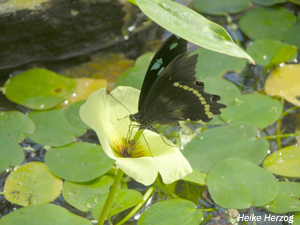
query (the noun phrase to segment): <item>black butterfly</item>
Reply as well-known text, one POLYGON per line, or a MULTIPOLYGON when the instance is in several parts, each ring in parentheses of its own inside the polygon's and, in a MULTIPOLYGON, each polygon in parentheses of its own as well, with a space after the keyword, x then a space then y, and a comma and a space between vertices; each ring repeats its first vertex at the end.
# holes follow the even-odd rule
POLYGON ((183 120, 210 122, 214 115, 220 114, 220 108, 226 108, 226 105, 217 102, 221 96, 209 94, 204 91, 204 84, 196 80, 195 73, 195 69, 198 55, 188 56, 187 47, 187 41, 172 34, 161 46, 156 53, 149 66, 143 83, 139 99, 138 113, 130 115, 130 120, 141 124, 141 129, 149 128, 155 123, 171 125, 179 125, 178 121, 185 121, 183 120))

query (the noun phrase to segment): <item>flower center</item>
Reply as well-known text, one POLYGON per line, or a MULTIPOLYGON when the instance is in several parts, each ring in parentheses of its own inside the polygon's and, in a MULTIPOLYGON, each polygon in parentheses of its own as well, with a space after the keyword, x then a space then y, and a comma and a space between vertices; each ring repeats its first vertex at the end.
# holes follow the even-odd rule
POLYGON ((113 149, 116 156, 127 158, 134 158, 145 157, 149 157, 151 156, 149 152, 150 151, 145 150, 141 144, 134 139, 132 139, 122 138, 121 144, 117 139, 114 143, 113 141, 114 146, 111 148, 113 149))

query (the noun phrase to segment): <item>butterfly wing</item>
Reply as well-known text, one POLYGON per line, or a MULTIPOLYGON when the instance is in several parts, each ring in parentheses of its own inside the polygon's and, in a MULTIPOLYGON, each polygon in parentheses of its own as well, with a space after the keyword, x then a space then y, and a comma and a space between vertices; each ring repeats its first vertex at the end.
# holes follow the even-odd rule
POLYGON ((226 108, 226 105, 216 102, 221 98, 217 95, 208 94, 204 90, 204 84, 196 80, 195 73, 196 75, 195 69, 198 55, 194 55, 188 58, 188 53, 184 53, 179 55, 170 63, 156 80, 150 89, 144 101, 143 107, 140 112, 142 118, 146 118, 153 123, 167 124, 174 125, 179 125, 178 121, 187 120, 209 122, 213 117, 213 115, 220 114, 220 108, 226 108))
POLYGON ((163 43, 157 51, 152 60, 150 64, 146 73, 144 81, 142 87, 139 100, 139 105, 138 110, 140 111, 144 103, 144 101, 150 89, 155 81, 169 64, 169 63, 173 61, 176 56, 187 51, 187 43, 184 39, 178 38, 174 35, 172 35, 163 43))

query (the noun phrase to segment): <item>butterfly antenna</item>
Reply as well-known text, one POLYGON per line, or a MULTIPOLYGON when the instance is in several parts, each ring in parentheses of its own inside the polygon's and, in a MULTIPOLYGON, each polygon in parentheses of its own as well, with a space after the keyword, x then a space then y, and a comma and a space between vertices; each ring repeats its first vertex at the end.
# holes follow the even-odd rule
MULTIPOLYGON (((130 110, 123 104, 113 96, 110 92, 109 90, 108 93, 115 101, 116 101, 120 104, 131 114, 130 110)), ((127 117, 126 115, 125 119, 127 117)))

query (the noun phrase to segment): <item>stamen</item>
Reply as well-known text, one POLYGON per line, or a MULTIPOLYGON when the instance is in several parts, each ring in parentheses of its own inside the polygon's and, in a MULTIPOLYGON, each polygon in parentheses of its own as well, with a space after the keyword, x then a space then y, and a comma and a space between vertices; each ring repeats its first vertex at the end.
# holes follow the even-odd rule
POLYGON ((137 141, 133 139, 129 140, 126 138, 122 138, 122 142, 120 144, 117 139, 113 144, 115 145, 112 148, 117 157, 131 158, 148 157, 150 157, 151 156, 148 151, 144 149, 140 142, 135 142, 137 141))

